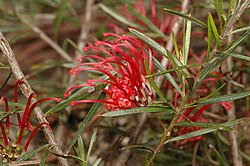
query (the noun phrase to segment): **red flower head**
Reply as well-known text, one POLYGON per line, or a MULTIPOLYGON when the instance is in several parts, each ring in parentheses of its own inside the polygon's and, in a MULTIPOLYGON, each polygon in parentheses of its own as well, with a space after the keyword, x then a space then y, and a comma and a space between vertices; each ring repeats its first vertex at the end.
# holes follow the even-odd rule
POLYGON ((99 41, 92 45, 83 49, 86 51, 92 51, 96 54, 92 55, 85 55, 77 61, 83 61, 88 58, 92 58, 98 62, 84 62, 74 67, 70 72, 71 74, 75 75, 82 71, 96 71, 108 76, 108 80, 99 78, 87 81, 87 84, 83 84, 75 86, 71 88, 65 93, 65 97, 69 96, 69 92, 75 89, 86 86, 90 86, 95 87, 99 83, 105 83, 107 86, 101 90, 106 93, 106 100, 83 100, 73 101, 70 105, 74 105, 78 103, 93 102, 100 102, 104 103, 106 109, 112 111, 120 109, 124 109, 131 108, 139 106, 146 106, 150 100, 154 98, 151 87, 147 78, 144 77, 146 76, 145 61, 149 62, 149 66, 152 66, 151 58, 151 52, 149 48, 149 58, 146 54, 146 51, 143 46, 141 41, 131 36, 120 36, 113 33, 105 33, 104 36, 109 37, 113 37, 116 39, 112 41, 99 41))
MULTIPOLYGON (((61 100, 60 98, 45 98, 38 100, 32 104, 31 99, 38 97, 33 92, 28 98, 22 117, 20 113, 15 113, 17 114, 17 118, 18 124, 17 122, 18 129, 17 138, 15 141, 11 141, 11 140, 8 135, 9 135, 10 125, 10 119, 9 115, 14 114, 9 112, 9 108, 8 99, 4 96, 0 98, 0 104, 5 103, 5 110, 6 114, 5 121, 5 126, 3 125, 3 121, 0 122, 0 127, 2 135, 2 139, 0 142, 0 153, 3 162, 10 162, 14 161, 19 157, 22 152, 26 152, 30 143, 34 137, 35 134, 42 125, 50 126, 47 122, 43 122, 39 124, 34 128, 30 122, 31 113, 38 104, 44 101, 51 100, 58 102, 62 101, 61 100), (22 138, 28 134, 23 134, 28 131, 31 131, 31 133, 28 138, 23 148, 22 145, 22 138)), ((16 104, 18 103, 17 94, 18 85, 22 83, 23 83, 23 79, 21 79, 17 81, 14 92, 14 101, 16 104)), ((17 105, 15 109, 20 109, 17 105)))

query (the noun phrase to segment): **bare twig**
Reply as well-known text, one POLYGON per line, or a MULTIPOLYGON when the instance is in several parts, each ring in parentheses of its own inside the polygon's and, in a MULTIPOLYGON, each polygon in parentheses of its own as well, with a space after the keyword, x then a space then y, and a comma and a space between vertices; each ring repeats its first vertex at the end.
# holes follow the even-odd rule
POLYGON ((62 58, 63 58, 68 61, 73 61, 72 57, 67 54, 63 49, 48 36, 38 27, 26 18, 22 17, 24 16, 18 15, 20 20, 21 20, 21 22, 27 26, 34 32, 39 35, 39 37, 54 49, 58 54, 62 56, 62 58))
MULTIPOLYGON (((232 157, 234 165, 235 166, 242 166, 242 158, 240 154, 238 139, 238 133, 239 129, 238 126, 235 126, 234 129, 237 132, 230 132, 229 135, 229 139, 231 147, 232 157)), ((231 81, 232 79, 231 74, 233 67, 233 60, 231 56, 227 58, 227 68, 229 75, 229 79, 227 83, 227 93, 228 95, 232 94, 232 90, 233 86, 231 81)), ((236 118, 235 108, 235 104, 236 103, 232 102, 232 108, 229 110, 227 110, 227 114, 229 122, 231 120, 235 120, 236 118)), ((228 38, 228 43, 231 43, 232 39, 233 41, 233 37, 231 34, 228 38)))
POLYGON ((197 151, 199 146, 199 142, 197 142, 194 147, 193 149, 192 162, 192 166, 196 166, 196 161, 197 151))
MULTIPOLYGON (((0 48, 8 62, 11 68, 11 69, 17 80, 24 78, 24 83, 20 85, 20 88, 23 94, 28 98, 33 91, 30 85, 27 80, 26 80, 22 71, 15 57, 14 53, 11 48, 8 42, 5 38, 1 32, 0 33, 0 48)), ((63 153, 59 146, 58 145, 55 139, 52 131, 50 127, 43 127, 43 131, 45 135, 47 140, 49 143, 51 147, 56 153, 61 154, 63 153)), ((34 112, 40 124, 44 122, 48 123, 40 107, 36 107, 34 110, 34 112)), ((62 166, 68 166, 68 162, 66 159, 59 157, 58 159, 62 166)), ((32 103, 36 102, 35 98, 34 100, 33 98, 32 103)))

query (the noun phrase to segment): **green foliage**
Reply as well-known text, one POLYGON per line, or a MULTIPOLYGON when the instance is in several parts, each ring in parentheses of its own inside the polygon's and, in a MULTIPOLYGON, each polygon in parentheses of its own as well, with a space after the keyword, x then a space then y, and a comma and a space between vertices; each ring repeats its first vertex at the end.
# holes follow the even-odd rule
MULTIPOLYGON (((23 0, 19 1, 15 0, 10 1, 0 0, 0 30, 8 40, 20 65, 21 69, 7 58, 0 58, 0 97, 5 96, 12 98, 9 102, 9 113, 3 101, 0 106, 2 112, 0 112, 1 132, 3 138, 9 116, 24 112, 26 99, 18 90, 19 99, 18 104, 13 100, 13 88, 18 77, 23 73, 30 84, 21 83, 19 87, 23 93, 35 91, 38 97, 59 97, 63 100, 51 107, 51 103, 41 104, 36 107, 51 108, 40 117, 35 111, 25 131, 32 132, 32 124, 47 120, 50 125, 42 131, 53 129, 52 135, 42 134, 36 136, 32 142, 35 148, 23 154, 11 162, 16 165, 39 158, 41 166, 62 164, 62 159, 81 166, 115 165, 123 155, 129 155, 130 159, 125 159, 127 165, 167 165, 180 166, 197 164, 204 165, 238 165, 250 165, 250 159, 247 153, 249 145, 247 131, 249 127, 250 102, 249 79, 249 42, 250 28, 248 18, 250 1, 234 0, 227 1, 219 0, 190 2, 185 4, 175 1, 166 2, 162 1, 133 1, 100 1, 39 0, 33 1, 23 0), (134 104, 132 108, 120 109, 106 111, 102 102, 97 102, 92 105, 86 103, 72 107, 70 102, 80 100, 106 100, 113 95, 118 96, 121 91, 116 91, 117 94, 108 94, 110 77, 118 78, 129 75, 127 69, 139 67, 145 73, 143 85, 144 91, 135 87, 134 91, 143 96, 142 100, 148 100, 146 106, 141 106, 138 96, 127 96, 127 101, 133 98, 134 104), (115 37, 105 38, 106 45, 99 46, 98 40, 103 41, 103 32, 114 32, 120 36, 114 43, 121 43, 121 50, 117 51, 114 55, 121 57, 97 66, 90 66, 102 60, 96 56, 105 58, 110 57, 104 54, 113 54, 108 47, 115 37), (85 70, 75 76, 70 75, 69 71, 78 65, 82 68, 118 69, 110 75, 100 75, 101 71, 85 70), (121 51, 138 44, 143 50, 133 50, 126 52, 136 62, 132 68, 123 56, 121 51), (88 86, 75 90, 66 98, 62 97, 67 89, 75 85, 85 84, 94 79, 95 86, 88 86), (217 105, 223 102, 232 102, 232 108, 229 112, 217 105), (127 41, 122 43, 124 37, 129 35, 135 37, 141 42, 127 41), (144 51, 147 56, 153 59, 143 59, 137 55, 144 51), (79 65, 81 56, 92 55, 82 61, 88 65, 79 65), (230 140, 232 135, 237 135, 237 139, 233 143, 241 146, 235 147, 230 140), (79 61, 64 59, 60 52, 62 51, 71 58, 79 61), (59 149, 67 150, 61 154, 53 150, 52 145, 59 149), (243 158, 243 163, 239 160, 235 161, 235 152, 243 158), (147 95, 152 88, 155 97, 149 99, 147 95), (50 141, 56 137, 63 144, 58 146, 56 142, 50 141), (51 155, 58 159, 59 164, 49 160, 51 155), (204 139, 189 143, 189 141, 200 136, 204 139), (23 19, 35 25, 24 24, 23 19), (118 70, 122 68, 127 68, 124 73, 118 70), (82 47, 90 46, 86 52, 82 47), (99 50, 105 50, 103 54, 99 54, 99 50), (50 40, 44 40, 44 36, 50 40)), ((8 165, 4 161, 4 150, 8 149, 1 138, 1 157, 0 165, 8 165)), ((20 124, 9 120, 12 128, 18 128, 20 124)), ((0 41, 1 50, 5 50, 4 41, 0 41)), ((7 133, 11 143, 17 143, 12 140, 12 135, 7 133)), ((139 77, 141 73, 137 74, 133 77, 139 77)))

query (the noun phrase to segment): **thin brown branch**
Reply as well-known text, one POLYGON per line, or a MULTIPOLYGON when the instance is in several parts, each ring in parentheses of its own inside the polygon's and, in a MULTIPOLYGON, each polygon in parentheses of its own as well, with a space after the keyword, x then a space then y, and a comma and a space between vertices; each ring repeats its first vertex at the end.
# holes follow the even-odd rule
POLYGON ((67 54, 63 49, 48 36, 38 27, 26 18, 22 17, 24 16, 18 15, 20 20, 21 20, 21 22, 31 29, 34 33, 38 34, 40 38, 44 41, 50 46, 60 55, 61 55, 61 57, 68 61, 73 61, 72 57, 67 54))
MULTIPOLYGON (((238 133, 239 129, 238 126, 235 126, 234 129, 237 132, 230 132, 229 135, 229 140, 231 147, 232 156, 233 162, 235 166, 241 166, 243 165, 242 158, 240 154, 238 139, 238 133)), ((231 80, 233 80, 232 76, 231 78, 231 74, 233 67, 233 60, 231 56, 227 58, 227 68, 229 75, 229 79, 227 83, 227 93, 228 95, 232 94, 233 89, 233 85, 231 81, 231 80)), ((234 120, 236 119, 235 104, 236 103, 232 102, 232 108, 229 110, 227 112, 228 121, 234 120)), ((231 34, 228 38, 228 43, 231 43, 233 39, 233 37, 231 34)))
MULTIPOLYGON (((11 69, 17 80, 24 78, 24 83, 20 85, 20 88, 23 94, 28 98, 33 91, 30 85, 27 80, 26 80, 22 71, 15 57, 14 53, 11 48, 8 42, 5 38, 1 32, 0 33, 0 48, 8 62, 11 68, 11 69)), ((47 140, 51 147, 53 151, 57 152, 55 153, 61 154, 63 153, 59 146, 58 145, 53 134, 53 132, 50 127, 43 127, 43 131, 47 140)), ((44 122, 48 123, 42 111, 39 107, 36 107, 34 110, 35 115, 39 122, 39 123, 43 123, 44 122)), ((58 159, 61 165, 64 166, 68 166, 68 162, 66 159, 59 157, 58 159)), ((36 102, 35 98, 34 100, 33 98, 32 103, 36 102)))
POLYGON ((193 149, 192 162, 192 166, 196 166, 196 161, 197 153, 199 145, 199 142, 197 142, 194 147, 193 149))

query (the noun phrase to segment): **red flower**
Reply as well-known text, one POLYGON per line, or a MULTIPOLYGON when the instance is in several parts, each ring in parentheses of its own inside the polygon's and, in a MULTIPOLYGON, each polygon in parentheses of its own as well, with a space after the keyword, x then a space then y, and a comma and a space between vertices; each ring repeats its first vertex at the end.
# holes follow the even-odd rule
MULTIPOLYGON (((8 100, 5 96, 1 97, 0 101, 0 105, 4 100, 5 104, 5 111, 6 113, 5 128, 2 121, 0 122, 0 126, 2 133, 3 145, 1 142, 0 145, 0 154, 2 157, 3 162, 6 162, 15 161, 19 156, 22 152, 26 152, 29 145, 35 134, 42 125, 50 125, 45 122, 38 124, 34 129, 30 121, 30 117, 32 112, 37 105, 42 102, 48 100, 53 100, 60 103, 61 99, 59 98, 44 98, 39 100, 32 104, 31 103, 32 98, 36 98, 37 96, 33 92, 29 97, 26 104, 23 115, 21 117, 21 113, 17 113, 18 121, 18 126, 19 130, 17 135, 18 137, 16 141, 11 141, 11 139, 9 139, 10 121, 10 117, 8 100), (31 131, 31 133, 28 138, 24 146, 23 148, 22 146, 22 139, 25 135, 24 132, 26 131, 31 131)), ((23 79, 21 79, 17 81, 14 92, 14 102, 16 103, 18 102, 17 98, 17 94, 18 84, 23 83, 23 79)), ((18 106, 16 106, 17 110, 18 106)))
POLYGON ((146 74, 145 61, 149 62, 150 67, 152 63, 150 59, 151 53, 149 53, 149 58, 146 54, 146 51, 142 45, 141 41, 131 36, 120 36, 113 33, 105 33, 104 36, 109 37, 115 38, 115 40, 109 41, 99 41, 92 45, 83 49, 86 51, 90 51, 94 52, 94 56, 93 54, 85 55, 77 61, 83 61, 88 58, 92 58, 98 62, 84 62, 74 67, 70 72, 71 74, 75 75, 82 71, 96 71, 108 76, 107 80, 99 78, 98 79, 88 80, 87 84, 83 84, 75 86, 66 91, 65 97, 69 96, 69 92, 75 89, 86 86, 90 86, 95 87, 99 83, 105 83, 107 86, 101 90, 106 93, 106 100, 83 100, 73 101, 70 105, 74 105, 78 103, 93 102, 100 102, 104 103, 106 109, 112 111, 120 109, 124 109, 131 108, 139 106, 146 106, 150 100, 154 98, 151 87, 147 78, 145 78, 146 74))
POLYGON ((233 106, 232 107, 232 102, 221 102, 220 105, 226 109, 224 110, 228 110, 227 111, 231 110, 233 106))

